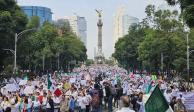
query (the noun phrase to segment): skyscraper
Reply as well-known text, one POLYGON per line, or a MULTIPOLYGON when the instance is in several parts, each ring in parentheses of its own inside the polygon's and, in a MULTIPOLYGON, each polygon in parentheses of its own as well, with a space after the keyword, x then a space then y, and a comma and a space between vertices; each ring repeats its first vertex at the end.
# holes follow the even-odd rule
POLYGON ((125 7, 122 6, 118 8, 116 15, 114 19, 114 35, 113 33, 114 39, 114 45, 118 40, 118 39, 122 37, 128 33, 129 27, 133 25, 137 25, 139 21, 139 19, 135 17, 130 16, 127 14, 125 14, 125 7))
POLYGON ((33 16, 38 16, 40 19, 40 24, 42 25, 45 21, 52 22, 52 13, 50 8, 43 7, 37 6, 21 6, 21 8, 28 17, 29 19, 33 16))
POLYGON ((73 32, 77 35, 84 44, 86 47, 87 45, 87 23, 85 17, 82 17, 76 15, 69 17, 65 17, 65 19, 69 20, 70 26, 71 27, 73 32))
POLYGON ((114 26, 113 37, 114 37, 113 41, 114 43, 112 44, 115 44, 119 38, 123 36, 123 30, 122 25, 123 27, 123 23, 122 20, 123 22, 123 17, 125 9, 125 7, 124 6, 120 6, 117 11, 116 15, 114 19, 114 26))
POLYGON ((126 35, 127 33, 128 35, 129 28, 130 26, 134 26, 138 24, 139 20, 138 18, 127 15, 123 15, 122 21, 123 23, 122 22, 123 26, 122 27, 123 31, 121 32, 123 32, 122 36, 126 35))

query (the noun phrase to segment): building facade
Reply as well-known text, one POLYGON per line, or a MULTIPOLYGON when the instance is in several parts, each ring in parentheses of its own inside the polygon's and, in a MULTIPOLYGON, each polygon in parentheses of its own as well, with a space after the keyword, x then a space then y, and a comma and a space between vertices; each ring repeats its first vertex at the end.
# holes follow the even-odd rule
POLYGON ((40 24, 41 26, 44 22, 49 21, 47 22, 52 22, 52 13, 50 8, 43 7, 37 6, 21 6, 21 8, 28 17, 29 19, 34 16, 38 16, 40 19, 40 24))
POLYGON ((120 38, 127 34, 128 34, 129 27, 135 25, 137 25, 139 23, 139 19, 135 17, 130 16, 126 14, 125 13, 125 7, 119 7, 117 11, 116 15, 114 19, 114 24, 113 39, 114 37, 113 41, 114 43, 112 44, 116 45, 115 44, 118 40, 120 38))
POLYGON ((123 31, 122 36, 123 36, 127 34, 128 34, 129 28, 129 27, 134 26, 138 24, 139 20, 138 18, 127 15, 123 15, 122 20, 123 23, 121 24, 123 24, 122 29, 123 30, 122 33, 123 31))
POLYGON ((75 15, 76 16, 66 17, 65 18, 65 19, 69 20, 70 26, 72 30, 80 39, 84 44, 86 47, 87 45, 87 22, 85 18, 86 17, 82 17, 75 15))

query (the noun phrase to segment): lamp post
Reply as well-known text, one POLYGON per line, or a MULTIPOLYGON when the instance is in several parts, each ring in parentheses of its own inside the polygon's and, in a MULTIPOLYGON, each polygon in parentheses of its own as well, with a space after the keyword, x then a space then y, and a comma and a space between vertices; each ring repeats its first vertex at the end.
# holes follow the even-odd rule
POLYGON ((168 56, 164 56, 162 52, 161 55, 161 70, 163 74, 164 63, 164 59, 170 57, 168 56))
POLYGON ((188 83, 188 87, 189 85, 189 76, 190 78, 189 71, 190 71, 189 68, 189 57, 190 53, 189 46, 189 35, 190 29, 187 27, 184 28, 186 33, 188 33, 186 35, 187 49, 187 53, 186 51, 187 57, 187 71, 188 83))
MULTIPOLYGON (((16 69, 17 61, 17 42, 21 37, 24 33, 34 30, 37 30, 34 28, 30 29, 23 30, 23 31, 19 33, 15 33, 15 44, 14 57, 14 75, 16 72, 17 67, 16 69)), ((12 51, 13 51, 13 50, 12 49, 12 51)))

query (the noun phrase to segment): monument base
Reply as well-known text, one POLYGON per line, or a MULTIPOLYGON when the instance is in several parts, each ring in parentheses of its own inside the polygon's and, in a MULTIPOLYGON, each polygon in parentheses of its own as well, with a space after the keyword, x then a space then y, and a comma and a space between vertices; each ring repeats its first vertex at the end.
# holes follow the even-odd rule
POLYGON ((105 64, 105 58, 103 54, 98 54, 94 57, 95 61, 95 64, 105 64))

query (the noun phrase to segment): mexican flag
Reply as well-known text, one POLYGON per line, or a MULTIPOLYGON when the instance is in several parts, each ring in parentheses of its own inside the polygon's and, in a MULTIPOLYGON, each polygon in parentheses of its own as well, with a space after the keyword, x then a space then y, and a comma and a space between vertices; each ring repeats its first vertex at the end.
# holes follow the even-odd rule
POLYGON ((151 95, 148 99, 145 105, 145 112, 173 112, 173 111, 168 104, 165 98, 159 88, 158 85, 157 85, 151 95))
POLYGON ((51 91, 49 92, 52 92, 54 94, 58 97, 63 93, 61 91, 58 87, 57 89, 56 83, 52 78, 50 73, 48 76, 47 74, 47 81, 48 85, 47 83, 47 89, 51 91))

